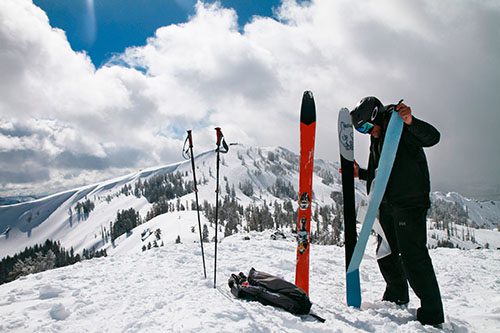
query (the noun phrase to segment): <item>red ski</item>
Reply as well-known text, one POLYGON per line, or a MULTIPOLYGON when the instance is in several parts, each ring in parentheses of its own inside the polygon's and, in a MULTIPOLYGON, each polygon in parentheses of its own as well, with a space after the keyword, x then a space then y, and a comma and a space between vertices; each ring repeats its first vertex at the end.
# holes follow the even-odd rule
POLYGON ((311 91, 305 91, 303 95, 300 119, 300 164, 299 187, 299 201, 297 231, 297 255, 295 285, 304 290, 309 295, 309 266, 310 234, 311 216, 312 186, 314 155, 315 132, 316 122, 316 113, 313 95, 311 91))

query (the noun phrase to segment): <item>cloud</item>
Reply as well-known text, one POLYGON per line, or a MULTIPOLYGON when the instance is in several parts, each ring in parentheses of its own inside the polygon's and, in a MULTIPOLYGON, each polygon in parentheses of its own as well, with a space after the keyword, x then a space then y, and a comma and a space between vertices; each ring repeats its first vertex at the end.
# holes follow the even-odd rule
MULTIPOLYGON (((361 97, 374 94, 388 104, 403 98, 413 109, 416 116, 432 123, 442 132, 442 143, 427 151, 434 183, 449 190, 464 183, 463 179, 500 184, 499 159, 494 153, 499 137, 496 127, 500 120, 498 88, 500 84, 500 5, 494 1, 421 1, 412 3, 386 0, 357 2, 320 0, 309 2, 284 1, 276 11, 276 18, 256 17, 244 27, 237 27, 237 12, 217 4, 196 3, 196 13, 185 23, 162 27, 140 47, 131 47, 97 70, 86 54, 72 50, 63 31, 51 27, 44 12, 27 0, 4 0, 0 4, 0 152, 11 157, 1 160, 3 175, 0 179, 0 192, 37 191, 41 188, 27 183, 39 178, 45 188, 61 188, 122 173, 133 168, 178 161, 183 140, 183 129, 194 128, 195 150, 200 152, 214 147, 214 126, 221 126, 228 140, 261 145, 281 145, 298 152, 298 115, 302 91, 312 89, 316 98, 318 117, 316 150, 319 157, 336 161, 338 155, 336 126, 337 110, 343 106, 352 108, 361 97)), ((367 138, 357 137, 357 158, 362 164, 367 154, 367 138)))
POLYGON ((86 0, 85 6, 84 23, 84 40, 88 46, 92 46, 94 44, 96 37, 96 33, 97 27, 96 22, 95 11, 94 0, 86 0))
POLYGON ((31 168, 28 163, 24 163, 26 164, 21 165, 21 168, 14 171, 4 169, 0 170, 0 183, 13 183, 17 184, 36 183, 49 180, 50 175, 48 168, 31 168))

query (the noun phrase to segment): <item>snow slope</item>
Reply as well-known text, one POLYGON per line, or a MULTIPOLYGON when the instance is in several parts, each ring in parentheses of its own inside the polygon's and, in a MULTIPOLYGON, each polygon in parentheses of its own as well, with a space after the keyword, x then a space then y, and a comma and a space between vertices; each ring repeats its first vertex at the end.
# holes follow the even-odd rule
POLYGON ((431 200, 442 200, 447 202, 456 203, 463 207, 467 212, 472 223, 480 227, 487 228, 492 228, 500 226, 500 201, 486 200, 478 200, 467 198, 455 192, 442 193, 440 192, 433 192, 431 196, 431 200))
MULTIPOLYGON (((120 189, 127 184, 133 186, 139 180, 143 181, 153 176, 173 172, 179 172, 186 175, 184 180, 192 180, 191 165, 189 161, 152 168, 101 183, 86 186, 29 202, 5 206, 0 206, 0 258, 22 251, 25 247, 41 243, 47 239, 60 240, 63 247, 68 248, 73 247, 76 253, 80 253, 84 248, 98 250, 107 247, 102 243, 100 235, 102 228, 109 227, 109 222, 115 220, 117 211, 132 208, 140 212, 143 219, 152 206, 144 197, 138 198, 132 195, 128 196, 120 195, 120 189), (95 203, 95 208, 85 221, 70 220, 70 208, 74 213, 76 204, 88 198, 95 203), (4 233, 9 230, 7 238, 4 233)), ((272 195, 268 189, 279 179, 289 182, 296 188, 298 181, 298 156, 283 148, 257 148, 238 145, 232 146, 229 153, 223 155, 220 174, 220 186, 224 196, 226 186, 234 187, 238 201, 242 205, 270 203, 275 200, 283 203, 283 200, 272 195), (254 195, 250 197, 244 194, 238 186, 245 181, 251 182, 254 188, 254 195), (270 154, 275 156, 274 160, 269 159, 270 154)), ((206 184, 199 184, 199 196, 201 203, 205 200, 213 204, 215 198, 215 153, 211 151, 198 155, 196 159, 198 181, 205 179, 206 184)), ((338 166, 334 163, 317 160, 316 171, 327 170, 335 177, 330 185, 324 184, 317 171, 314 177, 315 203, 319 205, 333 204, 330 194, 333 190, 340 191, 338 166)), ((182 202, 194 200, 194 192, 180 198, 182 202)), ((360 200, 366 199, 366 195, 359 189, 357 193, 360 200)))
MULTIPOLYGON (((153 242, 156 238, 154 234, 157 229, 161 230, 161 237, 157 242, 159 246, 162 242, 165 244, 174 244, 179 236, 182 243, 199 243, 198 223, 196 213, 192 211, 182 211, 178 212, 173 212, 160 215, 141 225, 132 230, 131 235, 121 235, 115 242, 115 248, 111 244, 107 248, 108 255, 127 255, 142 252, 142 246, 153 242), (148 231, 152 231, 148 238, 148 233, 142 238, 143 232, 148 231)), ((209 240, 213 237, 216 230, 212 227, 204 216, 200 213, 201 225, 206 224, 209 232, 209 240)), ((219 240, 224 238, 223 233, 218 233, 219 240)))
POLYGON ((152 175, 171 172, 175 171, 181 164, 180 163, 143 170, 137 173, 128 175, 97 184, 86 186, 28 202, 5 206, 0 206, 0 232, 10 229, 7 237, 4 233, 0 237, 0 258, 21 251, 27 246, 43 243, 47 239, 60 240, 62 245, 68 249, 72 246, 77 254, 84 249, 94 248, 98 249, 102 247, 101 236, 101 228, 109 226, 109 221, 114 221, 119 210, 133 208, 139 211, 144 216, 151 206, 144 197, 138 198, 132 195, 128 196, 120 195, 120 189, 125 185, 132 185, 139 179, 146 179, 152 175), (95 208, 90 214, 89 219, 78 221, 75 215, 71 218, 69 211, 76 212, 75 205, 88 198, 95 202, 95 208), (107 195, 111 197, 111 201, 106 200, 107 195))
MULTIPOLYGON (((412 293, 409 308, 405 309, 380 301, 384 284, 375 262, 373 243, 369 247, 361 268, 363 301, 361 310, 346 307, 344 300, 344 249, 336 246, 318 246, 313 244, 311 250, 311 284, 310 293, 314 311, 326 319, 326 323, 320 323, 307 317, 298 317, 284 311, 260 304, 236 300, 230 295, 227 280, 231 273, 247 272, 251 267, 281 276, 293 282, 295 266, 295 242, 291 236, 283 240, 270 241, 271 230, 260 233, 250 233, 250 240, 244 240, 241 233, 226 238, 219 244, 218 289, 213 289, 213 243, 205 244, 209 277, 203 280, 199 244, 189 241, 179 244, 168 241, 164 246, 143 252, 130 249, 114 256, 84 261, 74 265, 25 277, 0 286, 0 332, 441 332, 433 327, 423 326, 414 319, 419 303, 412 293)), ((480 250, 436 249, 431 252, 441 289, 446 313, 444 332, 498 332, 500 325, 500 251, 480 250)), ((190 225, 197 221, 193 212, 181 217, 177 224, 190 225)), ((132 234, 139 234, 144 226, 138 226, 132 234)))
MULTIPOLYGON (((85 249, 109 249, 108 253, 119 252, 102 241, 101 233, 104 227, 109 229, 109 223, 115 220, 117 212, 124 209, 134 208, 144 218, 152 205, 143 197, 138 198, 133 195, 125 196, 119 192, 124 185, 133 186, 139 180, 143 181, 153 176, 180 171, 186 181, 192 180, 191 165, 189 161, 179 163, 151 168, 100 183, 87 186, 31 201, 0 207, 0 258, 20 252, 26 247, 42 243, 47 239, 59 240, 66 249, 74 248, 75 253, 80 253, 85 249), (95 208, 86 220, 77 221, 74 215, 76 204, 87 199, 93 200, 95 208)), ((221 195, 225 195, 226 189, 234 188, 238 202, 245 207, 251 204, 258 205, 269 204, 275 201, 283 203, 285 199, 292 200, 295 206, 298 177, 298 156, 285 148, 277 147, 250 147, 242 145, 231 145, 229 153, 222 155, 220 178, 221 195), (293 198, 278 198, 269 190, 278 180, 291 184, 294 188, 293 198), (253 195, 248 196, 243 193, 239 186, 246 182, 250 182, 254 190, 253 195)), ((315 159, 315 169, 313 181, 313 207, 333 204, 332 191, 341 191, 338 163, 315 159)), ((432 194, 433 200, 443 200, 457 203, 467 208, 470 219, 479 226, 490 228, 496 227, 500 217, 500 202, 480 202, 465 198, 457 193, 444 194, 436 192, 432 194)), ((205 181, 199 184, 199 196, 201 203, 205 200, 213 204, 215 199, 215 152, 209 151, 196 156, 197 178, 205 181)), ((368 201, 364 182, 356 181, 356 202, 361 205, 360 213, 368 201)), ((482 233, 491 247, 500 247, 500 233, 483 233, 478 229, 477 236, 482 233)), ((180 198, 182 203, 194 201, 194 193, 190 193, 180 198)), ((460 244, 466 248, 476 248, 478 244, 460 244)), ((313 232, 317 223, 312 223, 313 232)), ((119 247, 120 240, 115 245, 119 247)))

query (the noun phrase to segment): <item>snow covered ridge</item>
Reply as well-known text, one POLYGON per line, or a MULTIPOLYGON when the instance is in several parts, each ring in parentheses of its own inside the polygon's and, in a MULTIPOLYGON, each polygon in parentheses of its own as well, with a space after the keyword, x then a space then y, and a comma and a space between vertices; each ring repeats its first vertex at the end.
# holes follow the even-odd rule
MULTIPOLYGON (((463 332, 497 332, 500 307, 500 265, 500 250, 461 251, 441 248, 430 251, 440 286, 445 310, 445 322, 442 330, 422 325, 416 320, 416 310, 419 306, 418 298, 411 292, 408 310, 389 303, 380 301, 385 284, 373 256, 375 244, 369 244, 366 257, 361 267, 361 285, 363 289, 363 302, 360 310, 346 307, 345 302, 345 281, 344 248, 311 244, 311 282, 310 295, 314 311, 326 319, 324 324, 258 303, 235 300, 230 294, 227 281, 231 273, 242 271, 246 274, 251 267, 280 276, 293 282, 295 270, 295 239, 289 233, 286 239, 270 240, 271 231, 249 233, 247 241, 239 234, 227 237, 219 244, 217 289, 213 289, 213 280, 202 276, 199 244, 186 241, 180 244, 169 243, 149 251, 84 261, 74 265, 23 277, 13 282, 0 285, 0 332, 233 332, 463 332)), ((207 272, 211 275, 213 267, 213 242, 206 246, 207 272)), ((195 214, 180 217, 189 225, 195 218, 195 214)), ((132 235, 140 237, 139 232, 132 235)))
POLYGON ((38 199, 36 198, 38 197, 28 196, 10 196, 8 197, 0 197, 0 206, 5 205, 10 205, 18 203, 30 201, 38 199))
MULTIPOLYGON (((108 254, 121 253, 124 248, 132 247, 139 252, 145 244, 140 240, 133 246, 129 244, 134 237, 125 235, 115 240, 114 245, 109 241, 110 223, 116 221, 118 211, 133 209, 138 212, 143 222, 154 206, 140 191, 136 196, 139 185, 156 176, 178 173, 184 182, 193 181, 190 162, 186 161, 164 166, 151 168, 103 182, 59 193, 32 201, 0 207, 0 258, 22 251, 25 247, 43 243, 47 239, 58 240, 65 249, 73 248, 76 253, 82 253, 83 249, 107 250, 108 254)), ((271 218, 276 219, 276 207, 290 206, 292 211, 296 209, 296 194, 298 182, 298 155, 282 147, 250 147, 242 145, 232 145, 228 154, 222 155, 221 174, 221 195, 232 195, 236 203, 243 208, 254 206, 263 207, 267 204, 271 218)), ((313 232, 330 232, 333 226, 324 227, 324 222, 334 221, 339 214, 335 207, 341 187, 338 163, 316 159, 313 184, 314 196, 313 209, 318 208, 318 213, 313 224, 313 232)), ((461 219, 466 211, 468 223, 479 227, 494 228, 500 219, 500 202, 477 202, 455 194, 432 193, 433 202, 439 203, 434 212, 436 217, 444 215, 448 219, 461 219)), ((197 228, 196 221, 180 228, 182 232, 174 235, 169 229, 178 227, 173 221, 182 221, 181 207, 192 212, 193 192, 183 193, 181 197, 171 199, 166 203, 171 209, 168 214, 158 216, 148 222, 162 221, 157 227, 151 226, 150 231, 160 228, 164 237, 171 237, 174 242, 178 235, 184 241, 183 235, 192 241, 196 241, 196 234, 191 232, 193 226, 197 228)), ((212 150, 197 156, 196 161, 200 203, 206 202, 213 205, 215 198, 215 155, 212 150)), ((356 199, 362 210, 367 201, 364 182, 356 182, 356 199)), ((241 213, 241 221, 233 227, 234 231, 242 232, 249 229, 249 223, 241 213)), ((213 225, 203 216, 203 223, 207 225, 210 240, 213 235, 213 225)), ((492 236, 486 241, 493 247, 500 245, 492 236)), ((289 228, 297 222, 287 216, 289 228)), ((144 225, 132 234, 141 233, 148 227, 144 225)))
POLYGON ((482 201, 466 198, 458 193, 452 192, 445 193, 437 192, 433 192, 431 195, 431 200, 434 206, 440 206, 445 209, 448 213, 455 214, 465 214, 465 218, 469 220, 471 225, 478 228, 482 228, 491 229, 495 228, 500 229, 500 201, 486 200, 480 200, 482 201))

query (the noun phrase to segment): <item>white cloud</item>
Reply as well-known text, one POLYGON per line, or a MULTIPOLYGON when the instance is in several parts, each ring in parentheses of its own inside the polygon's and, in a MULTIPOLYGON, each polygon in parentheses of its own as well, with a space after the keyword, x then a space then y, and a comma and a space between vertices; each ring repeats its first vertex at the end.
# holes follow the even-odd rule
MULTIPOLYGON (((500 161, 490 155, 499 140, 496 127, 499 122, 500 50, 498 35, 500 28, 500 5, 494 1, 423 1, 410 3, 390 0, 361 2, 320 0, 301 4, 286 0, 277 11, 278 20, 256 17, 240 31, 234 10, 198 3, 195 15, 183 24, 162 27, 141 47, 130 48, 103 67, 96 70, 87 55, 72 50, 63 31, 51 27, 44 12, 27 0, 2 0, 0 6, 0 152, 4 157, 0 163, 9 173, 0 180, 4 192, 18 190, 36 191, 40 187, 21 184, 23 179, 38 179, 26 176, 39 165, 47 168, 37 176, 44 188, 69 186, 98 177, 104 177, 135 167, 172 162, 179 159, 185 129, 193 127, 197 152, 214 147, 214 126, 221 126, 228 140, 263 145, 282 145, 298 152, 298 116, 302 91, 312 89, 316 98, 318 114, 317 149, 319 157, 337 160, 336 112, 341 106, 353 107, 361 97, 374 94, 388 104, 403 98, 413 107, 415 115, 436 125, 442 132, 442 143, 429 151, 433 179, 442 184, 458 184, 470 170, 467 159, 459 160, 465 150, 476 160, 488 160, 496 167, 500 161), (24 169, 16 167, 20 162, 24 169)), ((490 181, 500 184, 500 176, 495 167, 485 167, 475 181, 490 181)), ((367 155, 366 140, 358 140, 358 157, 362 160, 367 155)))

